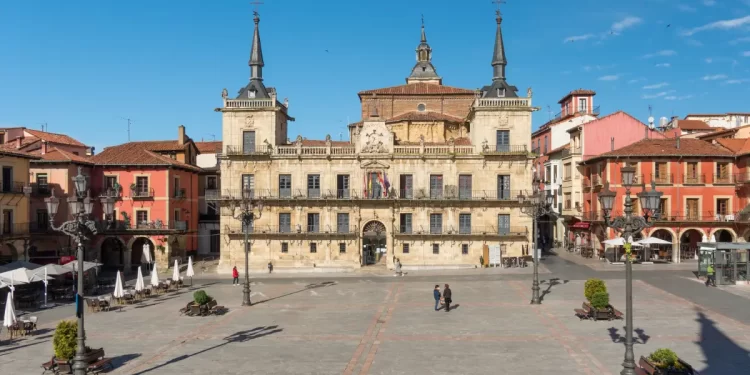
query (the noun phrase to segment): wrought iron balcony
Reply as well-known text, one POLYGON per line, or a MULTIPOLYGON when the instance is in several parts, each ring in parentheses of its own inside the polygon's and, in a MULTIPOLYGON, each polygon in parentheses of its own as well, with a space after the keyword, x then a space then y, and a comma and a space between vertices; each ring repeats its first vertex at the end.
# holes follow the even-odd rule
POLYGON ((45 233, 52 233, 53 231, 52 227, 48 220, 43 220, 45 221, 34 221, 29 223, 29 232, 38 234, 45 233))
POLYGON ((528 235, 529 231, 527 227, 519 226, 502 227, 492 226, 474 226, 470 227, 454 226, 443 226, 439 227, 429 226, 413 225, 410 227, 400 227, 396 236, 461 236, 484 237, 516 237, 528 235))
POLYGON ((32 183, 31 186, 32 190, 31 194, 34 196, 41 197, 47 197, 51 195, 51 188, 49 184, 45 183, 46 184, 32 183))
POLYGON ((134 189, 131 189, 130 194, 131 199, 150 199, 154 198, 154 189, 152 188, 138 188, 134 189))
POLYGON ((4 222, 0 227, 0 238, 7 239, 26 236, 30 233, 30 223, 16 223, 4 222))
POLYGON ((742 173, 744 174, 735 174, 733 177, 736 184, 746 184, 750 183, 750 174, 746 173, 742 173))
POLYGON ((725 174, 721 174, 717 175, 713 175, 713 184, 716 185, 728 185, 735 184, 735 179, 733 175, 725 174))
POLYGON ((179 188, 174 190, 174 198, 177 199, 185 199, 187 195, 186 193, 186 189, 184 188, 179 188))
POLYGON ((122 197, 122 190, 117 188, 107 188, 103 190, 100 192, 99 197, 119 199, 122 197))
MULTIPOLYGON (((283 226, 273 225, 255 224, 248 227, 248 232, 253 236, 345 236, 353 236, 359 233, 357 226, 347 225, 281 225, 283 226)), ((240 235, 245 233, 241 224, 224 227, 227 234, 234 235, 240 235)))
POLYGON ((659 218, 654 221, 663 222, 731 222, 740 221, 740 215, 737 213, 725 211, 716 212, 714 211, 670 211, 672 212, 662 213, 659 218))
POLYGON ((228 201, 248 199, 257 200, 396 200, 432 200, 439 201, 443 200, 458 201, 504 201, 508 202, 517 201, 519 195, 528 194, 528 191, 514 190, 464 190, 447 187, 443 189, 411 189, 399 190, 391 189, 387 191, 376 189, 372 190, 342 189, 292 189, 270 190, 261 189, 257 190, 225 189, 220 192, 216 190, 207 190, 204 197, 208 201, 228 201))
POLYGON ((660 185, 670 185, 674 184, 674 177, 676 177, 672 174, 662 173, 658 173, 660 174, 651 174, 650 177, 650 181, 653 181, 655 184, 660 185))
POLYGON ((180 232, 188 231, 188 221, 172 221, 169 225, 160 220, 150 221, 145 221, 133 223, 129 220, 116 220, 112 221, 96 220, 96 225, 100 234, 104 232, 146 232, 150 233, 175 231, 180 232))
POLYGON ((702 174, 697 174, 699 175, 683 175, 682 178, 682 183, 685 185, 701 185, 706 184, 706 176, 702 174))
POLYGON ((31 187, 25 182, 21 182, 2 180, 0 183, 0 193, 5 194, 22 194, 31 193, 31 187))

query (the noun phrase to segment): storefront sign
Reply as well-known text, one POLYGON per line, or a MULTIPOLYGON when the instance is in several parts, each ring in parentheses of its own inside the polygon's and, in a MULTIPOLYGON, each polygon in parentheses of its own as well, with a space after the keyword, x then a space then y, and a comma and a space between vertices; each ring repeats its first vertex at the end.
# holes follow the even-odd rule
POLYGON ((588 230, 590 228, 590 224, 591 223, 587 222, 579 221, 581 222, 577 222, 570 226, 570 229, 584 230, 588 230))
POLYGON ((60 259, 60 264, 63 265, 64 265, 73 261, 76 259, 74 256, 61 256, 60 259))

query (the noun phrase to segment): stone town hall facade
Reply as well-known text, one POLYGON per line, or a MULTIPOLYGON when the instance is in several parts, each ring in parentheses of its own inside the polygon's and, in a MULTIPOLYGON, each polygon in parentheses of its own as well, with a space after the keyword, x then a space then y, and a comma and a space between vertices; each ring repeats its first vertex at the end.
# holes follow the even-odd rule
POLYGON ((286 103, 279 103, 275 89, 265 86, 262 74, 264 63, 256 14, 250 61, 251 79, 233 100, 224 89, 222 107, 224 148, 221 158, 221 191, 207 192, 207 198, 221 202, 221 257, 219 270, 225 272, 244 263, 244 228, 231 208, 244 200, 264 206, 250 227, 251 269, 265 268, 270 260, 277 269, 292 268, 350 269, 375 264, 392 266, 397 257, 405 267, 475 267, 486 246, 499 245, 506 257, 527 253, 532 231, 532 220, 519 211, 518 194, 530 194, 532 179, 530 144, 532 106, 530 88, 526 97, 517 96, 517 88, 505 82, 506 61, 501 28, 502 17, 498 14, 491 84, 478 91, 444 86, 431 62, 432 52, 422 27, 421 41, 416 50, 417 62, 404 85, 359 92, 363 120, 349 125, 351 141, 308 140, 299 136, 292 142, 288 141, 288 122, 293 121, 286 103))

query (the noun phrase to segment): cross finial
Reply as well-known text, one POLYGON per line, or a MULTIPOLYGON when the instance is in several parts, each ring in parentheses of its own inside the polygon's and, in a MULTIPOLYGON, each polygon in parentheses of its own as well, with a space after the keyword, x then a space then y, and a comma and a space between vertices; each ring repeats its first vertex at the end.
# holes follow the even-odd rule
POLYGON ((424 16, 422 13, 421 18, 421 24, 424 28, 424 16))
POLYGON ((258 6, 264 4, 262 1, 258 0, 254 0, 249 3, 254 6, 254 9, 253 14, 256 16, 258 16, 258 6))
POLYGON ((492 3, 496 4, 497 8, 496 13, 499 17, 501 15, 501 11, 500 10, 501 4, 505 4, 507 2, 504 0, 493 0, 492 3))

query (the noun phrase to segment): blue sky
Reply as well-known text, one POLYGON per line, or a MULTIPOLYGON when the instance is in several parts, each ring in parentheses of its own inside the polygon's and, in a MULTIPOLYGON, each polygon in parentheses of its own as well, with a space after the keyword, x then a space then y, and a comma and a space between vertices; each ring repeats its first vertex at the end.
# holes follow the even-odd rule
MULTIPOLYGON (((20 125, 39 129, 46 121, 49 131, 66 133, 98 148, 127 141, 125 118, 132 118, 131 140, 175 139, 177 125, 184 124, 195 140, 221 138, 221 117, 213 109, 220 105, 222 87, 233 93, 247 83, 253 9, 249 1, 149 0, 111 1, 26 1, 4 2, 0 10, 0 126, 20 125)), ((542 109, 534 114, 534 129, 549 119, 548 105, 553 115, 558 112, 557 101, 570 90, 580 88, 595 89, 602 114, 624 110, 645 121, 651 104, 656 117, 685 114, 689 112, 749 112, 750 70, 750 0, 568 0, 506 0, 503 25, 508 61, 508 80, 524 94, 527 87, 534 87, 534 104, 542 109)), ((414 63, 414 50, 419 40, 420 14, 424 14, 428 39, 433 51, 433 62, 446 85, 474 88, 490 83, 495 9, 490 0, 455 1, 439 0, 322 1, 266 0, 260 7, 266 85, 276 87, 281 98, 289 97, 291 114, 298 120, 290 125, 290 139, 299 134, 309 138, 346 136, 346 121, 356 121, 359 111, 357 91, 402 84, 414 63)))

